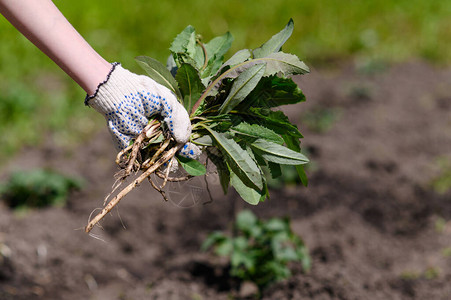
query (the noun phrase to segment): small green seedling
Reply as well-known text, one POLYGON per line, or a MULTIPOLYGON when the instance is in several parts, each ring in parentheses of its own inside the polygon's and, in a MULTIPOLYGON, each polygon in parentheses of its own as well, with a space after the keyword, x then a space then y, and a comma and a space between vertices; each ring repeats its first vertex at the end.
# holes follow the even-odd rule
POLYGON ((82 184, 80 179, 68 177, 60 174, 53 171, 40 169, 28 171, 18 171, 12 174, 7 182, 0 186, 0 191, 1 197, 7 204, 10 208, 40 208, 53 205, 63 205, 67 199, 69 193, 75 189, 81 188, 82 184))
POLYGON ((270 284, 291 277, 291 272, 288 266, 289 262, 300 262, 304 270, 309 271, 311 262, 308 251, 302 240, 291 230, 289 218, 275 218, 265 221, 258 219, 253 213, 248 210, 244 210, 238 214, 235 225, 236 236, 232 237, 228 236, 221 232, 216 232, 209 235, 202 245, 203 251, 213 248, 215 253, 220 256, 225 256, 229 257, 231 266, 231 275, 238 278, 243 281, 252 281, 259 287, 260 291, 270 284))

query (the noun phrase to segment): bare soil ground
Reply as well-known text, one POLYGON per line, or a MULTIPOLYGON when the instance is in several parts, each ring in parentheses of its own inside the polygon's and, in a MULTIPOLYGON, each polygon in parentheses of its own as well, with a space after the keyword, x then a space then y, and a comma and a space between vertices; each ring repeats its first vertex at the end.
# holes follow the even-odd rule
POLYGON ((113 182, 115 152, 106 129, 78 149, 70 151, 47 146, 37 149, 26 149, 1 170, 1 179, 6 179, 11 170, 38 167, 48 167, 66 174, 84 177, 87 183, 83 190, 72 194, 66 206, 49 208, 17 214, 0 204, 0 295, 0 299, 163 299, 243 299, 238 283, 227 276, 227 268, 223 261, 199 250, 200 245, 210 231, 229 229, 235 207, 250 208, 260 217, 291 216, 293 230, 305 240, 313 260, 312 270, 306 275, 297 264, 293 266, 294 277, 269 287, 263 294, 263 299, 451 299, 451 258, 448 250, 451 243, 451 193, 438 194, 431 189, 430 180, 440 172, 436 160, 439 156, 451 158, 451 69, 442 69, 418 62, 392 66, 370 74, 360 72, 350 64, 331 70, 313 70, 311 74, 296 79, 307 96, 308 102, 285 109, 291 120, 296 120, 305 137, 303 144, 313 162, 309 171, 309 188, 292 186, 272 191, 272 198, 254 208, 243 203, 232 190, 225 197, 214 183, 210 186, 215 201, 209 204, 203 181, 192 182, 182 187, 175 187, 167 203, 146 183, 130 194, 103 223, 104 231, 96 228, 95 232, 102 240, 89 236, 82 231, 93 208, 100 207, 113 182), (306 113, 320 109, 332 111, 336 119, 326 131, 318 132, 302 123, 306 113))

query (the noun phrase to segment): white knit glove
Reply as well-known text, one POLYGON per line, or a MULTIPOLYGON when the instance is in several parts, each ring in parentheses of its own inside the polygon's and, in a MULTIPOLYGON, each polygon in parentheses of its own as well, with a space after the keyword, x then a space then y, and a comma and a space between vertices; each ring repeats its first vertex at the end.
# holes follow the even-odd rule
POLYGON ((175 140, 180 143, 186 143, 179 154, 193 158, 198 158, 200 154, 200 150, 194 144, 188 143, 189 137, 191 133, 191 126, 188 114, 185 108, 177 100, 176 96, 167 88, 159 84, 147 76, 135 74, 125 69, 118 63, 113 63, 112 68, 106 80, 99 85, 95 94, 86 98, 85 104, 93 108, 97 111, 105 116, 109 130, 119 150, 128 146, 131 139, 140 134, 148 122, 148 118, 155 114, 159 114, 164 117, 165 122, 175 140))

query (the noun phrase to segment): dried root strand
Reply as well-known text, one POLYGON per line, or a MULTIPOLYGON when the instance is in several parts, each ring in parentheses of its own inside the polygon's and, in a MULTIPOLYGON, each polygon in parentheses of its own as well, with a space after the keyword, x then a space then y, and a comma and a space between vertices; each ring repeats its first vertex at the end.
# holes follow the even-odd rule
POLYGON ((154 189, 159 192, 162 196, 164 200, 164 201, 168 201, 168 199, 164 190, 156 185, 156 184, 152 179, 150 175, 148 178, 148 179, 154 189))
POLYGON ((125 164, 128 163, 128 157, 127 159, 124 155, 130 151, 132 149, 133 145, 129 145, 129 146, 120 151, 117 155, 116 160, 116 164, 117 164, 122 167, 123 165, 125 168, 125 164))
POLYGON ((172 166, 174 159, 174 157, 170 159, 166 169, 166 171, 163 183, 160 188, 161 189, 163 189, 167 183, 167 178, 168 180, 170 170, 172 166))
POLYGON ((171 141, 170 139, 166 139, 162 145, 156 152, 148 163, 141 166, 143 169, 147 169, 148 168, 155 163, 155 162, 159 156, 169 145, 171 141))
POLYGON ((137 161, 137 157, 139 157, 143 144, 151 142, 161 134, 160 127, 160 123, 156 120, 151 120, 142 131, 136 138, 133 144, 127 147, 118 153, 116 158, 116 162, 124 171, 119 175, 124 179, 131 174, 132 170, 139 170, 141 166, 137 161))
POLYGON ((142 143, 145 137, 145 133, 141 133, 136 139, 133 145, 132 149, 127 166, 124 173, 124 178, 129 176, 134 168, 138 166, 139 169, 140 165, 135 163, 142 143))
POLYGON ((156 171, 155 173, 157 176, 170 182, 177 182, 186 181, 190 179, 195 176, 189 175, 178 177, 171 177, 167 176, 160 171, 156 171))

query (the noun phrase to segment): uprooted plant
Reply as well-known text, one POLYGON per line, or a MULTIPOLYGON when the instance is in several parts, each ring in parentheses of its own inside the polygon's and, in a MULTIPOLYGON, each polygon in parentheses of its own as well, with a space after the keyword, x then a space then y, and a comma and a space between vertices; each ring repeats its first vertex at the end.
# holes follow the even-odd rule
MULTIPOLYGON (((303 93, 289 76, 308 73, 309 69, 297 56, 282 52, 281 48, 293 31, 293 22, 291 19, 284 29, 272 37, 260 47, 253 50, 247 49, 240 50, 224 62, 224 56, 230 47, 233 39, 229 32, 204 44, 191 25, 184 29, 174 40, 170 48, 171 53, 166 66, 152 58, 143 56, 135 58, 152 79, 170 89, 189 112, 192 128, 190 141, 199 147, 206 156, 215 166, 224 194, 228 189, 229 185, 233 186, 242 198, 249 203, 254 205, 270 196, 263 170, 268 168, 272 177, 276 178, 281 175, 281 165, 294 165, 303 184, 307 185, 307 178, 302 166, 309 161, 300 151, 300 140, 302 136, 296 125, 292 124, 283 112, 274 108, 282 105, 293 104, 305 101, 303 93)), ((166 199, 164 188, 167 182, 188 180, 193 176, 203 176, 206 172, 206 166, 199 161, 181 156, 177 153, 183 145, 176 143, 167 133, 164 123, 156 117, 151 119, 141 134, 136 137, 131 145, 118 154, 116 162, 122 169, 117 175, 119 183, 139 171, 143 172, 108 202, 101 212, 94 217, 84 229, 88 232, 126 195, 145 180, 148 179, 153 187, 166 199), (186 170, 186 176, 172 177, 170 170, 174 163, 186 170), (153 174, 163 179, 163 183, 159 185, 151 178, 153 174)))

